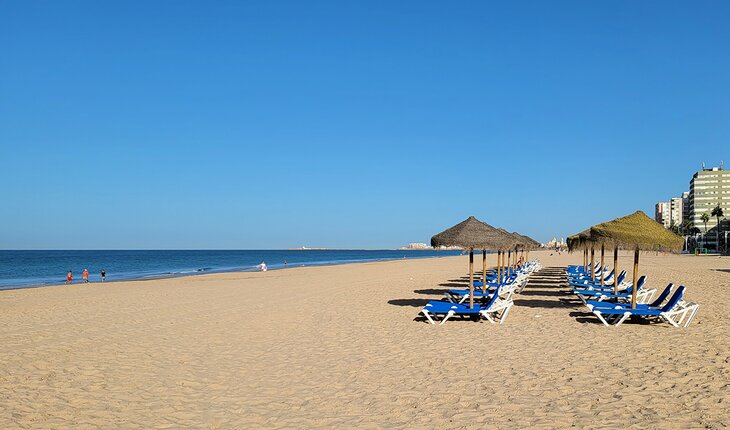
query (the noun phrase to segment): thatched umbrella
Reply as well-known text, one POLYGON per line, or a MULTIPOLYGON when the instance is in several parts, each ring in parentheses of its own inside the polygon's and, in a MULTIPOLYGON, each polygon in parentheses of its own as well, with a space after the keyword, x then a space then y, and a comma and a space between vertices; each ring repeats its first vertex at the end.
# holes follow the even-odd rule
MULTIPOLYGON (((590 229, 587 229, 577 234, 568 237, 567 240, 568 247, 571 252, 577 249, 583 249, 583 261, 584 271, 586 274, 589 269, 589 265, 588 263, 589 255, 588 250, 594 246, 594 242, 590 235, 590 229)), ((593 272, 593 262, 591 260, 590 266, 592 274, 593 272)), ((593 259, 592 255, 590 259, 593 259)))
MULTIPOLYGON (((470 308, 473 308, 473 290, 474 286, 473 273, 473 261, 474 249, 491 250, 502 250, 512 245, 511 239, 493 227, 470 216, 468 219, 436 235, 431 238, 431 245, 435 247, 440 246, 456 246, 469 249, 470 293, 470 308)), ((484 279, 483 285, 486 290, 486 279, 484 279)))
MULTIPOLYGON (((643 211, 637 211, 635 213, 593 226, 590 230, 591 239, 603 246, 608 245, 614 247, 614 261, 617 262, 617 249, 634 249, 633 283, 632 294, 632 309, 636 309, 636 299, 638 276, 639 254, 641 250, 656 251, 681 251, 683 244, 683 239, 647 216, 643 211)), ((616 281, 614 281, 615 288, 617 288, 616 281)), ((615 280, 616 275, 614 266, 615 280)))
POLYGON ((517 248, 522 252, 527 252, 526 260, 529 257, 529 251, 532 250, 541 248, 542 246, 541 244, 528 236, 520 234, 516 232, 511 233, 516 239, 518 243, 517 248))

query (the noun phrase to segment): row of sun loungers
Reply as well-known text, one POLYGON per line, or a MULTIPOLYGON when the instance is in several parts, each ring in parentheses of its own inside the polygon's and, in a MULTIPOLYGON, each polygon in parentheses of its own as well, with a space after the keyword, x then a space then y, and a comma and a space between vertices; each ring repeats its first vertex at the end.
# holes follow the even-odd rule
POLYGON ((488 274, 487 279, 474 283, 473 297, 475 302, 473 308, 463 303, 470 298, 470 289, 453 289, 446 292, 442 301, 429 301, 420 312, 430 324, 437 324, 440 318, 440 326, 454 316, 466 317, 478 320, 483 317, 491 323, 503 323, 514 303, 512 299, 513 294, 521 292, 525 287, 531 273, 541 269, 540 262, 535 260, 526 263, 518 269, 503 276, 501 280, 497 278, 497 274, 488 274), (485 286, 486 281, 486 294, 482 291, 485 286))
POLYGON ((566 270, 568 285, 572 288, 573 292, 605 326, 618 326, 631 317, 663 321, 668 323, 675 327, 688 327, 700 306, 696 303, 684 300, 685 286, 674 287, 671 283, 654 299, 656 289, 646 287, 647 279, 645 275, 639 278, 635 287, 631 281, 626 280, 626 271, 621 272, 616 279, 619 292, 615 292, 613 284, 615 273, 597 263, 586 272, 582 266, 569 266, 566 270), (636 288, 637 303, 636 308, 632 310, 631 301, 633 288, 636 288), (605 278, 602 286, 600 277, 605 278))

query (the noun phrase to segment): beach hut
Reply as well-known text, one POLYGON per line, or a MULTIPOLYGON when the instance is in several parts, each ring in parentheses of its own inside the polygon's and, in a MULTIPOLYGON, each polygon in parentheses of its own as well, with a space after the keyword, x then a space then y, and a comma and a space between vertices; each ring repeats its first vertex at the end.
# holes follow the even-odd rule
MULTIPOLYGON (((614 262, 617 262, 617 249, 626 249, 634 251, 633 283, 636 287, 638 280, 639 251, 657 251, 672 252, 681 251, 683 244, 683 239, 649 217, 641 211, 590 227, 590 241, 601 244, 602 248, 607 245, 614 247, 614 262)), ((632 288, 632 309, 636 309, 636 288, 632 288)))
POLYGON ((497 251, 503 250, 513 246, 513 238, 505 235, 497 229, 479 220, 472 216, 467 219, 442 232, 435 235, 431 238, 431 244, 433 247, 444 246, 457 246, 469 250, 469 270, 470 308, 473 308, 474 273, 473 268, 473 258, 475 249, 484 251, 483 264, 483 289, 486 293, 486 250, 497 251))

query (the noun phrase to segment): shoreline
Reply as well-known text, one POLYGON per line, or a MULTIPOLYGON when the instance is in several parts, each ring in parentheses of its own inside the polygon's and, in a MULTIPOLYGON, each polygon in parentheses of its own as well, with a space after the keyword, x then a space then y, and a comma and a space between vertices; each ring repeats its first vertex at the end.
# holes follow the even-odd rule
MULTIPOLYGON (((165 273, 126 277, 118 279, 108 279, 104 282, 98 281, 91 281, 87 283, 82 281, 65 284, 65 282, 37 284, 10 285, 6 286, 0 284, 0 295, 4 291, 10 291, 51 287, 87 286, 112 283, 127 282, 156 281, 170 279, 194 277, 217 274, 240 273, 253 273, 262 272, 261 270, 252 268, 249 270, 237 268, 228 268, 212 269, 202 269, 181 273, 165 273)), ((388 258, 315 262, 301 263, 294 263, 285 265, 279 264, 267 265, 267 271, 277 271, 308 267, 323 267, 344 265, 366 263, 372 263, 413 259, 448 258, 455 255, 446 255, 442 256, 434 255, 429 256, 419 256, 408 258, 388 258)))

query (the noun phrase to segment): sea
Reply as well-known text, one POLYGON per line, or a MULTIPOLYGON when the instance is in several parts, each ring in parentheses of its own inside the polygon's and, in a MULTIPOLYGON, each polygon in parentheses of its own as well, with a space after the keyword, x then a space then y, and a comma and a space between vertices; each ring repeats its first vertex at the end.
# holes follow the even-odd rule
POLYGON ((308 266, 316 266, 403 259, 432 258, 460 255, 460 251, 450 250, 66 250, 0 250, 0 290, 64 284, 68 270, 73 272, 73 283, 82 283, 82 270, 88 269, 90 282, 101 282, 101 271, 105 269, 107 282, 130 280, 154 279, 210 273, 257 271, 263 261, 269 270, 308 266))

